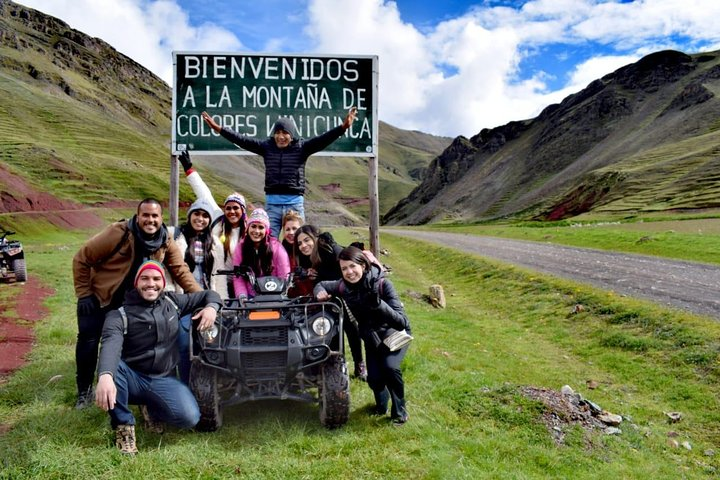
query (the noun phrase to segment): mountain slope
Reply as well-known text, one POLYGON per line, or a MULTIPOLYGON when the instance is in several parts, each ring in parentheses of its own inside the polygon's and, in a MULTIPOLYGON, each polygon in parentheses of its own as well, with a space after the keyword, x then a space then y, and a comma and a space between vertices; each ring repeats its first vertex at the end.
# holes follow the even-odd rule
MULTIPOLYGON (((170 168, 169 157, 171 90, 163 81, 101 40, 72 29, 60 20, 6 0, 0 0, 0 172, 0 213, 38 210, 96 205, 131 204, 147 196, 168 199, 170 168)), ((341 180, 343 195, 355 199, 367 196, 367 169, 359 159, 331 159, 327 163, 334 168, 325 168, 325 157, 311 159, 309 166, 309 213, 318 212, 318 224, 363 222, 363 208, 346 207, 336 188, 327 193, 320 185, 341 180), (343 176, 348 171, 365 180, 343 176)), ((410 172, 425 167, 451 140, 408 131, 407 137, 417 139, 419 146, 410 147, 385 141, 384 132, 388 129, 401 138, 403 132, 381 123, 380 140, 381 183, 389 186, 385 210, 412 190, 420 180, 410 172), (401 149, 402 155, 392 154, 401 149)), ((194 160, 219 202, 232 190, 242 191, 252 203, 263 200, 263 166, 259 157, 215 156, 194 160)), ((190 202, 194 197, 186 182, 180 181, 180 202, 190 202)))
POLYGON ((509 216, 561 219, 591 211, 611 213, 676 209, 720 207, 719 145, 720 135, 720 52, 691 55, 673 51, 656 52, 591 83, 586 89, 546 108, 537 118, 510 123, 493 129, 486 129, 470 139, 459 137, 430 165, 421 185, 385 215, 384 222, 392 224, 405 223, 414 224, 447 220, 478 220, 509 216))

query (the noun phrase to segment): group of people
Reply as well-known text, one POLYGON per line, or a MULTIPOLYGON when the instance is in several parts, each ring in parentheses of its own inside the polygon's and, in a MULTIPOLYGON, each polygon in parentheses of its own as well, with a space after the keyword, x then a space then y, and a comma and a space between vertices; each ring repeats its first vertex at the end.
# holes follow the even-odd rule
POLYGON ((244 197, 236 191, 227 196, 221 209, 184 151, 179 158, 196 198, 187 211, 187 221, 178 228, 164 226, 160 201, 151 198, 141 201, 133 218, 114 223, 87 241, 73 258, 73 273, 77 304, 78 332, 76 350, 77 409, 95 404, 109 413, 118 448, 125 454, 136 454, 135 418, 129 406, 138 404, 147 424, 157 428, 165 423, 181 428, 193 428, 200 419, 199 408, 188 385, 190 368, 189 338, 194 321, 199 333, 213 326, 218 311, 228 299, 244 300, 255 296, 251 285, 242 278, 216 274, 242 264, 251 268, 257 276, 271 275, 285 277, 294 272, 293 296, 313 296, 321 302, 335 295, 343 300, 349 319, 344 324, 357 378, 367 381, 375 396, 374 412, 384 416, 392 399, 391 420, 400 426, 408 420, 400 365, 408 346, 392 352, 376 340, 390 329, 410 331, 410 325, 396 291, 371 253, 363 250, 361 245, 339 246, 330 234, 304 222, 305 164, 309 156, 321 150, 343 134, 355 119, 356 111, 352 108, 341 125, 307 141, 298 138, 292 122, 285 117, 277 121, 268 139, 260 142, 219 126, 205 111, 202 116, 211 128, 240 147, 264 156, 266 208, 254 208, 250 213, 244 197), (92 387, 97 373, 97 388, 92 387))

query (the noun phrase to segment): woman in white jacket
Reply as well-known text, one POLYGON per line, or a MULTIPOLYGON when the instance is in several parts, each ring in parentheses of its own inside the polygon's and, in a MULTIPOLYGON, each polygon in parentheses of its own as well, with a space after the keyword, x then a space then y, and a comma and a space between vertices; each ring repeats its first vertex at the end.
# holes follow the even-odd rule
MULTIPOLYGON (((215 204, 204 199, 197 199, 188 210, 187 222, 179 227, 178 235, 173 232, 175 241, 195 279, 202 288, 216 291, 223 300, 228 299, 227 276, 217 274, 218 270, 225 268, 222 245, 219 239, 211 232, 212 208, 215 204)), ((191 315, 180 318, 181 328, 177 343, 180 349, 179 378, 187 384, 189 380, 190 363, 189 346, 189 338, 191 326, 191 315)), ((166 290, 183 293, 181 288, 168 276, 166 290)))
MULTIPOLYGON (((223 269, 233 269, 233 255, 239 240, 244 237, 247 226, 247 208, 244 196, 236 191, 226 197, 222 209, 216 204, 212 193, 193 166, 188 151, 183 151, 179 157, 189 183, 198 200, 203 199, 209 203, 211 209, 209 213, 212 219, 211 228, 213 233, 220 241, 223 251, 223 269)), ((230 298, 235 298, 232 277, 227 276, 227 290, 230 298)))

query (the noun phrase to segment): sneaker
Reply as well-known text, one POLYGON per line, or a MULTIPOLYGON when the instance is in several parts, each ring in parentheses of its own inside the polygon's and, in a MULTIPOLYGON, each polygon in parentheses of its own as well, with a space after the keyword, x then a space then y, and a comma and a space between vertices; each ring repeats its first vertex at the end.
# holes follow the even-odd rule
POLYGON ((391 420, 394 426, 401 426, 405 424, 409 419, 409 415, 406 413, 404 413, 399 416, 391 418, 391 420))
POLYGON ((140 405, 140 410, 144 419, 145 424, 144 426, 146 430, 152 433, 158 434, 162 434, 164 431, 164 424, 161 422, 153 420, 149 413, 148 409, 146 405, 140 405))
POLYGON ((79 393, 78 392, 78 397, 75 405, 75 409, 83 409, 90 406, 94 404, 95 398, 94 390, 92 385, 85 390, 79 393))
POLYGON ((138 451, 136 444, 134 425, 118 425, 115 431, 116 441, 116 445, 120 452, 127 455, 135 455, 138 451))
POLYGON ((361 361, 356 363, 355 362, 354 375, 355 377, 362 381, 367 381, 367 368, 365 362, 361 361))

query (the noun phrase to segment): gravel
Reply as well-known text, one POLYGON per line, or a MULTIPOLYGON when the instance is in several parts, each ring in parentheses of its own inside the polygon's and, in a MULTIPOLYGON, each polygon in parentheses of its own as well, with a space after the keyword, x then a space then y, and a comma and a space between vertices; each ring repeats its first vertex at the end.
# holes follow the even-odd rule
POLYGON ((564 246, 554 244, 461 234, 383 228, 382 232, 435 243, 463 251, 579 282, 588 284, 623 295, 649 300, 659 304, 698 314, 720 319, 720 266, 684 261, 670 260, 657 257, 564 246))

